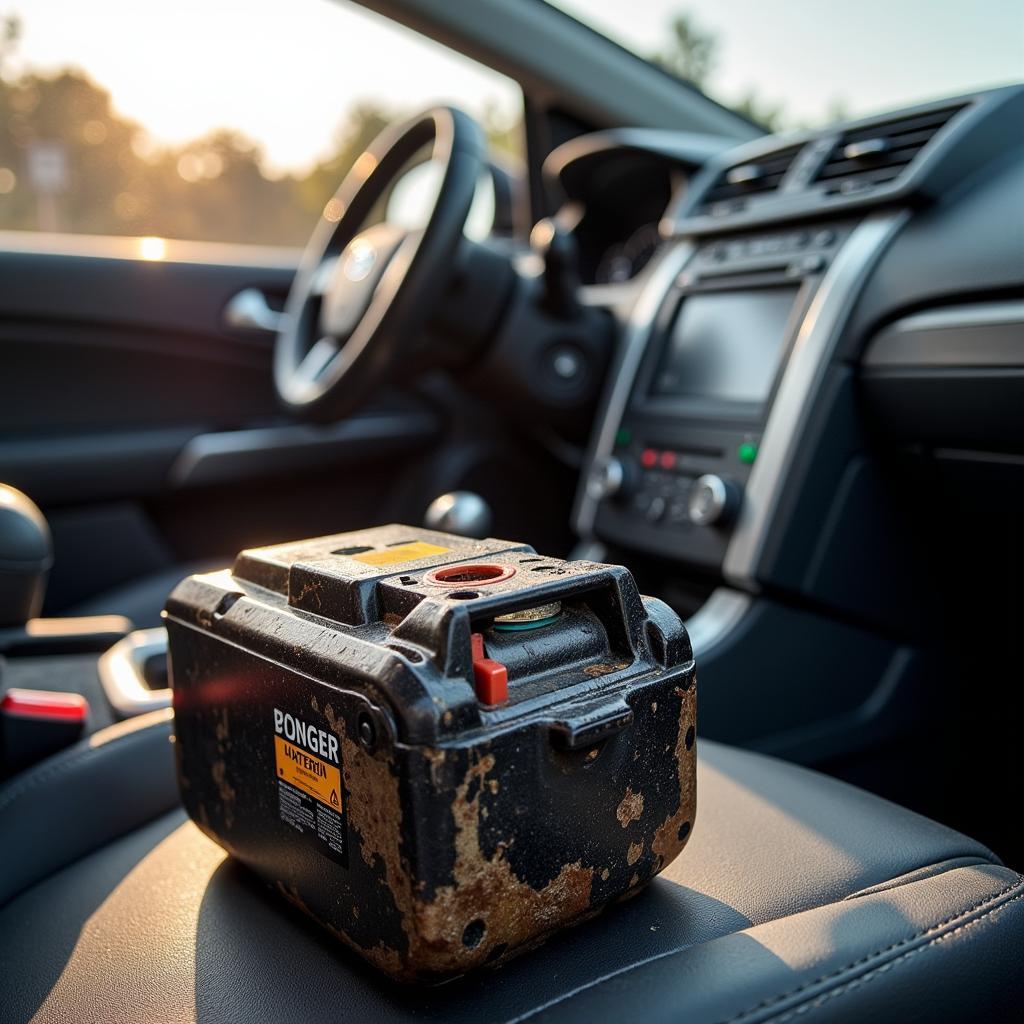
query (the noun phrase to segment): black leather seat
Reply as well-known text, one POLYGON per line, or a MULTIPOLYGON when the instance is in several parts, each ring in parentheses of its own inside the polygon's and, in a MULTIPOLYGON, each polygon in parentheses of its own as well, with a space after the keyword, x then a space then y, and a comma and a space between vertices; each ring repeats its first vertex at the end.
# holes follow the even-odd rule
POLYGON ((698 819, 690 845, 668 871, 635 898, 507 965, 439 988, 407 990, 380 978, 278 899, 196 830, 178 809, 173 777, 168 713, 161 712, 106 731, 0 789, 0 823, 6 868, 0 875, 0 953, 4 1021, 216 1022, 436 1021, 713 1021, 748 1024, 753 1021, 1019 1019, 1023 998, 1024 880, 977 843, 919 816, 828 778, 781 762, 707 742, 701 743, 698 819))
POLYGON ((104 591, 61 611, 61 614, 74 616, 116 614, 129 618, 137 628, 147 628, 161 625, 161 613, 172 589, 184 578, 194 573, 210 572, 231 564, 232 559, 224 558, 207 562, 173 565, 104 591))

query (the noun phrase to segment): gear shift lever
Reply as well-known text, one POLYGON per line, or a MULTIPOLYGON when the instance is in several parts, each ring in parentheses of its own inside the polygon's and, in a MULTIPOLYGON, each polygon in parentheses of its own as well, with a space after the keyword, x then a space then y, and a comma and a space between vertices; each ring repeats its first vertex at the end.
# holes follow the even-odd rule
POLYGON ((40 613, 45 590, 46 578, 52 562, 52 546, 49 528, 41 511, 26 495, 12 487, 0 483, 0 626, 22 626, 40 613))
POLYGON ((48 619, 39 618, 53 556, 50 531, 43 513, 25 494, 8 485, 0 484, 0 655, 21 656, 54 653, 80 653, 104 650, 125 635, 132 628, 129 620, 121 616, 109 615, 48 619))
POLYGON ((433 530, 455 534, 466 537, 480 539, 487 537, 491 529, 493 517, 489 504, 477 493, 466 491, 455 491, 439 495, 429 506, 424 516, 424 526, 433 530))

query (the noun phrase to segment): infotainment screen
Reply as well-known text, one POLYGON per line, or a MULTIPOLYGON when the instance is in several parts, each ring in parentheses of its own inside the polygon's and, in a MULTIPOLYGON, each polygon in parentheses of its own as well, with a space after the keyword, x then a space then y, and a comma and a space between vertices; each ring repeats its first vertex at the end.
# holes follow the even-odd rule
POLYGON ((735 292, 701 292, 687 296, 682 303, 653 381, 653 393, 657 396, 702 398, 742 402, 763 402, 770 392, 786 339, 786 328, 797 292, 797 288, 775 287, 735 292))

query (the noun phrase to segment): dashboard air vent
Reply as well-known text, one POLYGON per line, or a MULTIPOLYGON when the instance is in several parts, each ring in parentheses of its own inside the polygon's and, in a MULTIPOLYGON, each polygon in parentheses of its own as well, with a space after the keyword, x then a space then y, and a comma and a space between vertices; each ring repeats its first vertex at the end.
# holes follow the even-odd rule
POLYGON ((723 171, 704 196, 703 205, 706 209, 722 208, 726 211, 739 207, 747 197, 774 191, 778 188, 782 179, 803 146, 796 145, 770 153, 746 163, 733 166, 723 171))
POLYGON ((963 106, 961 105, 876 123, 846 131, 842 134, 815 179, 816 183, 824 184, 826 192, 846 194, 860 191, 896 179, 934 136, 963 106))

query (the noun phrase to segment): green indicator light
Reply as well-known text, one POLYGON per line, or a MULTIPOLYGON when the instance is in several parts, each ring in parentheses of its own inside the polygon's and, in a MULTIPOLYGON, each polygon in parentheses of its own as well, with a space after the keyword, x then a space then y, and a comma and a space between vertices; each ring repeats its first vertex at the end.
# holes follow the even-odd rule
POLYGON ((616 436, 616 444, 622 446, 630 444, 632 437, 632 433, 630 429, 622 427, 618 430, 616 436))
POLYGON ((758 447, 756 443, 748 442, 744 442, 739 445, 737 451, 738 459, 743 463, 748 464, 752 464, 755 460, 758 451, 758 447))

